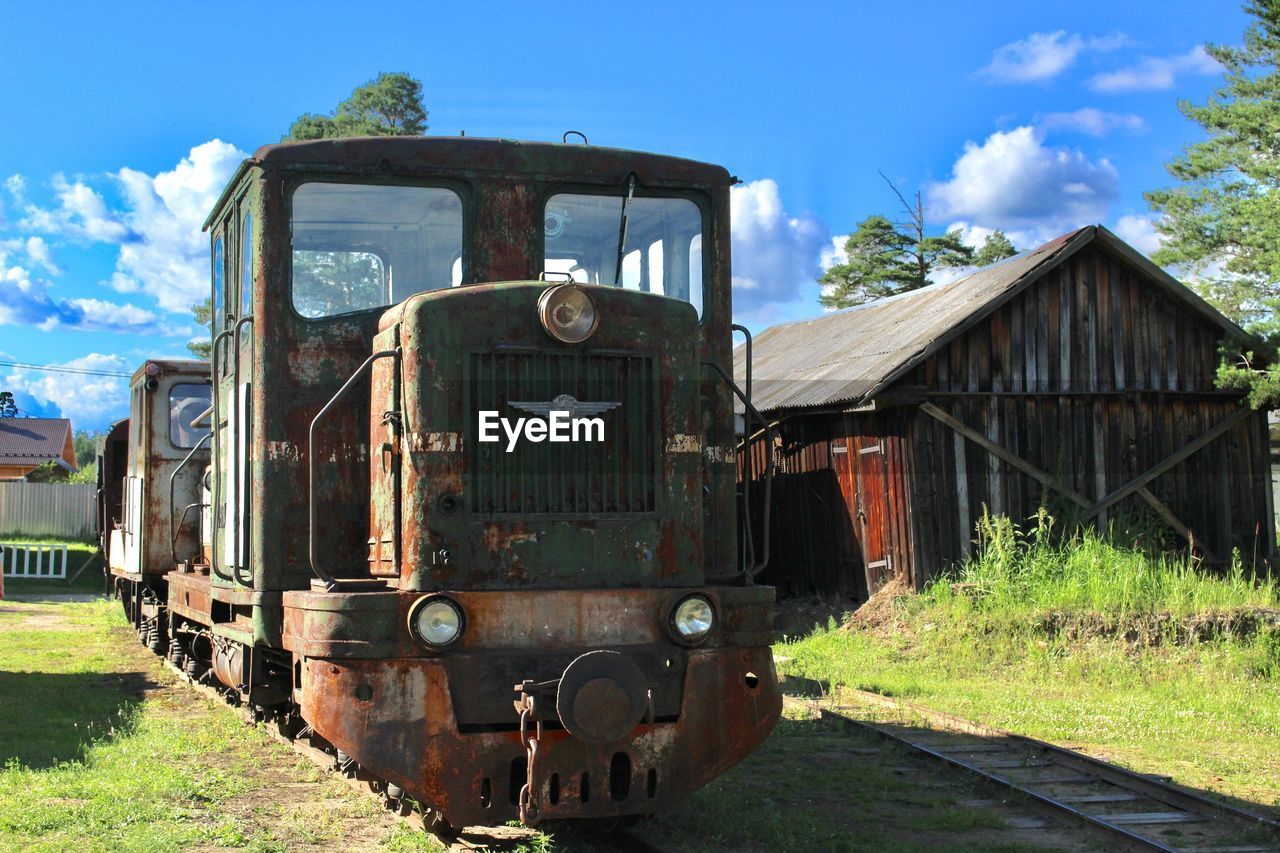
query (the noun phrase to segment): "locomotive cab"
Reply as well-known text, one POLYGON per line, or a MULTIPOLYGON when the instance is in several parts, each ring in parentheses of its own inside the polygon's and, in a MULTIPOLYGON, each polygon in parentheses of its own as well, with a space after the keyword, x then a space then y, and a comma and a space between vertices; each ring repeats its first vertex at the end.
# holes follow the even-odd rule
POLYGON ((146 623, 155 623, 165 601, 165 578, 178 562, 195 562, 200 560, 199 507, 201 503, 201 480, 210 458, 207 442, 208 427, 199 425, 199 416, 210 407, 211 393, 207 362, 152 359, 137 369, 130 380, 130 418, 112 428, 102 457, 104 484, 104 522, 111 516, 111 525, 103 530, 108 571, 132 621, 141 631, 146 623), (121 460, 120 438, 126 438, 127 458, 121 460))
POLYGON ((243 165, 209 218, 214 264, 212 549, 209 574, 173 572, 169 582, 194 604, 172 607, 185 629, 205 637, 216 677, 256 705, 286 709, 378 784, 426 804, 453 825, 646 814, 669 807, 749 753, 772 730, 782 707, 770 653, 773 589, 753 584, 737 552, 732 388, 721 367, 731 360, 727 173, 719 167, 668 157, 592 147, 446 138, 380 138, 268 145, 243 165))

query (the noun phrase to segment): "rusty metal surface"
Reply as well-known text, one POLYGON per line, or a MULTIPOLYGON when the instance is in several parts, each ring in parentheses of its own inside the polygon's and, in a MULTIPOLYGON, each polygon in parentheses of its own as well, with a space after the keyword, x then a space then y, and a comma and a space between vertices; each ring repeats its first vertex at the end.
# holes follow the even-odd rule
MULTIPOLYGON (((1120 254, 1141 269, 1154 285, 1226 334, 1245 337, 1245 333, 1183 285, 1100 226, 1090 226, 1059 237, 1035 249, 990 266, 955 281, 932 286, 810 319, 777 325, 757 335, 754 341, 754 405, 763 412, 860 403, 867 401, 1045 271, 1089 244, 1098 244, 1120 254)), ((746 379, 742 346, 735 351, 735 378, 746 379)))
POLYGON ((516 817, 524 786, 525 818, 645 813, 673 803, 748 753, 771 731, 781 708, 769 651, 773 589, 725 584, 737 574, 732 415, 728 386, 702 368, 730 357, 728 175, 721 168, 668 157, 585 147, 434 138, 330 141, 263 148, 234 178, 209 221, 212 238, 225 242, 220 343, 216 358, 215 504, 244 476, 242 509, 232 502, 214 512, 215 559, 207 593, 188 577, 169 575, 172 593, 207 595, 207 611, 173 612, 209 627, 210 665, 249 702, 274 703, 290 658, 299 665, 292 691, 309 726, 371 774, 442 810, 455 825, 516 817), (464 204, 462 287, 420 293, 394 307, 307 320, 294 310, 291 291, 291 191, 313 179, 428 183, 456 190, 464 204), (551 340, 537 320, 545 199, 558 190, 614 192, 634 173, 645 192, 676 190, 702 209, 704 317, 683 301, 618 288, 592 288, 603 321, 593 339, 577 347, 551 340), (476 440, 476 407, 553 399, 562 393, 584 402, 619 403, 614 452, 486 453, 476 440), (428 653, 408 631, 409 609, 422 594, 444 589, 465 611, 466 631, 446 653, 428 653), (674 642, 666 628, 674 602, 693 589, 713 599, 720 626, 696 649, 674 642), (307 433, 317 414, 371 352, 392 351, 323 419, 311 459, 307 433), (525 707, 539 744, 521 737, 514 686, 528 684, 533 707, 525 707), (318 565, 336 582, 331 591, 315 589, 307 551, 310 532, 318 565), (558 717, 553 693, 567 672, 580 682, 558 717), (238 436, 246 437, 243 475, 230 465, 238 436), (314 494, 317 525, 307 525, 314 494), (572 668, 585 654, 594 668, 572 668), (566 721, 590 741, 568 735, 566 721))
MULTIPOLYGON (((156 580, 174 568, 170 537, 169 485, 170 477, 190 450, 176 447, 170 440, 170 392, 176 384, 208 382, 208 363, 190 360, 149 359, 135 371, 130 382, 131 400, 135 401, 126 424, 128 458, 122 475, 125 481, 119 504, 122 548, 109 547, 107 560, 112 574, 122 577, 141 575, 156 580), (152 377, 146 373, 149 364, 159 371, 152 377)), ((176 524, 184 506, 200 502, 200 479, 210 456, 207 450, 196 450, 189 465, 176 474, 173 523, 176 524)), ((198 557, 198 518, 190 514, 179 530, 176 549, 180 559, 198 557)), ((119 440, 114 427, 111 435, 119 440)))
MULTIPOLYGON (((452 825, 491 824, 517 818, 519 789, 527 782, 526 750, 517 730, 460 734, 453 710, 455 702, 443 660, 376 660, 306 661, 303 668, 303 715, 333 743, 364 766, 373 767, 416 799, 442 811, 452 825)), ((601 746, 588 744, 560 729, 544 728, 540 741, 535 794, 540 801, 539 819, 559 817, 596 817, 648 813, 669 808, 752 752, 773 728, 782 708, 768 647, 692 652, 685 685, 697 684, 697 690, 687 689, 677 721, 639 724, 624 740, 601 746), (628 756, 627 796, 611 797, 610 773, 615 754, 628 756), (550 793, 553 775, 558 777, 560 797, 553 803, 550 793), (582 797, 582 774, 589 776, 587 800, 582 797), (743 675, 748 672, 758 676, 753 689, 743 675), (651 797, 648 771, 656 772, 651 797)))

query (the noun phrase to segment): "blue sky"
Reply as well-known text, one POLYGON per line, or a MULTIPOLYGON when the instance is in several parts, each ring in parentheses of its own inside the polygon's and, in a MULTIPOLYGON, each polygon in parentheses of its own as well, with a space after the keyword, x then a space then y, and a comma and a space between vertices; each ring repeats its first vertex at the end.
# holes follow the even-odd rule
MULTIPOLYGON (((735 306, 740 319, 755 328, 820 312, 814 279, 858 221, 873 213, 896 215, 898 205, 878 171, 909 192, 920 189, 938 229, 959 224, 973 242, 1000 226, 1023 248, 1080 225, 1101 222, 1146 252, 1156 245, 1142 191, 1167 184, 1163 163, 1201 135, 1176 109, 1179 97, 1202 102, 1222 76, 1197 47, 1205 42, 1239 43, 1248 19, 1237 2, 909 3, 396 3, 220 4, 199 10, 179 4, 0 2, 0 360, 128 372, 149 355, 181 355, 195 330, 185 307, 207 291, 207 245, 198 226, 243 153, 278 139, 298 113, 327 111, 381 70, 404 70, 423 80, 432 133, 557 140, 565 129, 581 129, 596 143, 669 153, 720 163, 746 182, 734 191, 735 306)), ((71 416, 77 428, 99 428, 126 413, 124 380, 0 368, 0 382, 28 413, 71 416)))

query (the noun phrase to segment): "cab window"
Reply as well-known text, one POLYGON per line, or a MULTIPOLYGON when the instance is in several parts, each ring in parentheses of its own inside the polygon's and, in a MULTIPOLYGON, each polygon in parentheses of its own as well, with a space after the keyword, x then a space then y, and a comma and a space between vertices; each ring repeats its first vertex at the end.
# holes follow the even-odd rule
POLYGON ((338 183, 311 181, 298 186, 292 196, 292 302, 298 313, 307 318, 319 318, 385 307, 400 302, 414 293, 450 287, 455 277, 455 262, 462 252, 462 202, 452 190, 435 187, 338 183))
POLYGON ((702 216, 697 204, 685 198, 633 197, 627 216, 625 246, 619 246, 624 200, 621 195, 557 194, 549 198, 544 213, 544 269, 548 272, 565 273, 578 282, 619 287, 675 297, 691 303, 702 314, 702 216))
POLYGON ((169 430, 170 440, 174 447, 180 449, 189 449, 195 447, 208 431, 208 426, 195 426, 193 422, 201 414, 211 406, 211 385, 204 383, 178 383, 171 387, 169 402, 170 424, 169 430))

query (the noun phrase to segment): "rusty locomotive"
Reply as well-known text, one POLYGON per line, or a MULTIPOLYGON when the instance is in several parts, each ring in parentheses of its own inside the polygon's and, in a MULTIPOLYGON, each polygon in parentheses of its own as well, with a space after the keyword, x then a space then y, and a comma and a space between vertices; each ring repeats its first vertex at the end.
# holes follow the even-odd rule
POLYGON ((773 729, 782 705, 770 651, 773 589, 753 583, 753 549, 738 522, 733 396, 744 397, 724 368, 731 356, 728 172, 684 159, 587 146, 457 138, 368 138, 267 145, 242 164, 211 213, 213 345, 210 363, 149 361, 134 375, 122 489, 106 488, 110 579, 144 643, 293 731, 305 731, 394 801, 422 803, 434 827, 645 815, 669 808, 751 752, 773 729))

